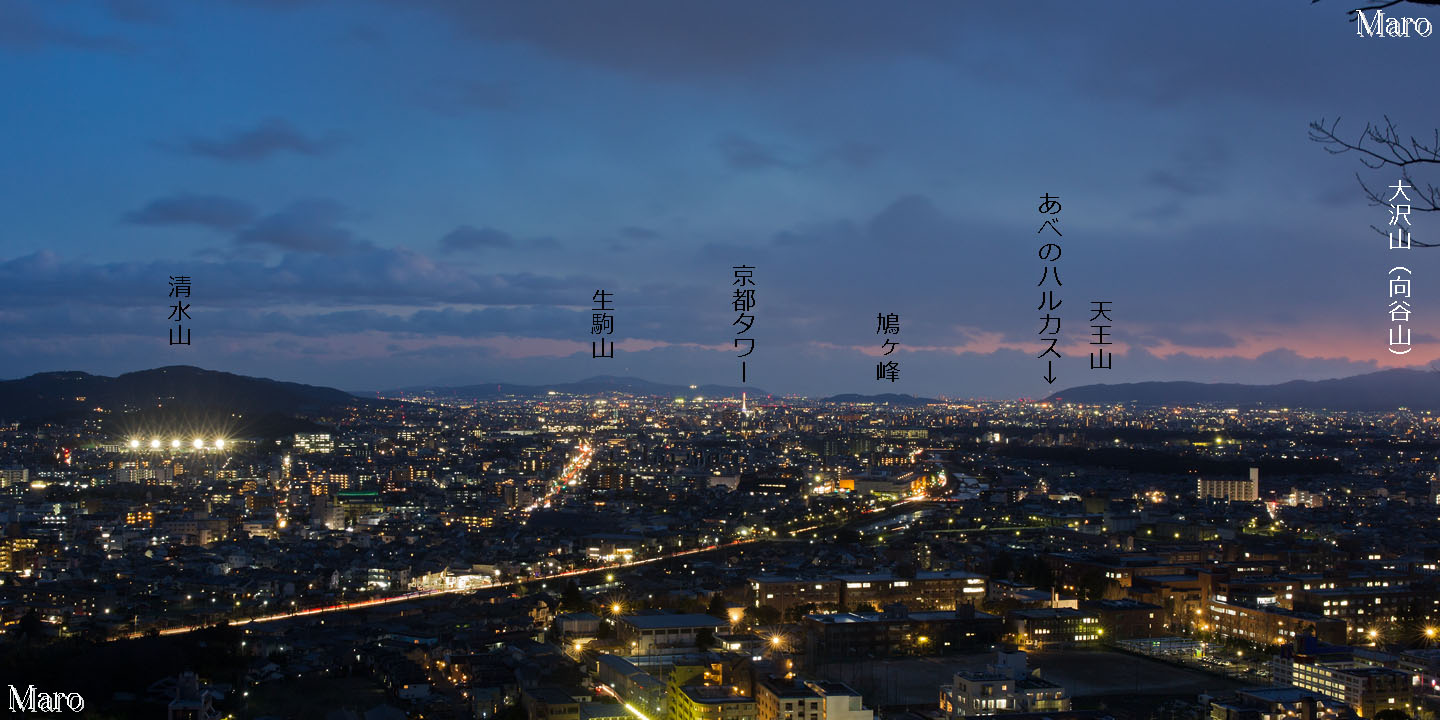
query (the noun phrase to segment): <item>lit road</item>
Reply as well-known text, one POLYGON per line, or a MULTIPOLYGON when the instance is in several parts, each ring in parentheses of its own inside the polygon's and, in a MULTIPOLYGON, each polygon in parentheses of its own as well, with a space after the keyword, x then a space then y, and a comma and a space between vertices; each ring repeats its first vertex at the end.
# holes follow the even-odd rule
MULTIPOLYGON (((238 627, 258 623, 270 622, 412 601, 419 599, 452 594, 462 594, 491 589, 499 589, 528 583, 572 577, 633 567, 762 541, 770 538, 749 538, 725 543, 679 551, 649 558, 591 568, 586 568, 498 583, 488 583, 461 588, 426 590, 393 596, 342 603, 326 606, 229 621, 230 627, 238 627)), ((159 629, 159 635, 176 635, 200 630, 213 625, 192 625, 159 629)), ((138 632, 120 637, 135 638, 146 636, 146 632, 138 632)))
POLYGON ((651 720, 648 717, 618 694, 615 690, 608 685, 602 683, 596 686, 599 690, 621 702, 624 707, 639 720, 651 720))
POLYGON ((546 495, 524 508, 525 513, 532 512, 537 509, 549 507, 552 499, 565 488, 577 484, 579 476, 589 465, 593 457, 593 449, 587 445, 581 445, 579 454, 568 462, 561 476, 550 488, 546 495))
MULTIPOLYGON (((623 569, 729 548, 779 539, 761 535, 708 546, 677 551, 653 557, 595 567, 584 568, 496 583, 488 583, 454 588, 421 590, 399 595, 353 601, 228 621, 231 628, 394 604, 447 595, 456 595, 517 586, 523 584, 567 578, 623 569)), ((569 486, 589 464, 594 452, 589 446, 582 446, 579 454, 567 464, 565 471, 546 497, 531 505, 527 510, 548 506, 550 499, 563 488, 569 486)), ((923 499, 911 496, 886 506, 864 510, 859 517, 846 518, 840 524, 860 519, 875 513, 899 509, 923 499)), ((211 623, 163 628, 157 631, 162 636, 189 633, 215 625, 211 623)), ((831 526, 826 523, 787 531, 792 538, 802 533, 813 532, 831 526)), ((149 630, 120 635, 117 639, 143 637, 148 634, 149 630)))
MULTIPOLYGON (((493 589, 500 589, 527 583, 573 577, 593 573, 617 570, 755 542, 763 538, 749 538, 726 543, 678 551, 655 557, 591 568, 585 568, 497 583, 488 583, 458 588, 423 590, 399 595, 348 602, 228 621, 232 627, 278 621, 413 601, 420 599, 451 594, 461 594, 493 589)), ((574 483, 593 458, 593 449, 588 446, 581 446, 579 454, 568 463, 564 472, 545 497, 528 507, 527 511, 546 506, 554 495, 574 483)), ((158 630, 160 635, 175 635, 196 631, 211 626, 202 624, 164 628, 158 630)), ((122 637, 135 638, 144 636, 147 632, 135 632, 122 637)))

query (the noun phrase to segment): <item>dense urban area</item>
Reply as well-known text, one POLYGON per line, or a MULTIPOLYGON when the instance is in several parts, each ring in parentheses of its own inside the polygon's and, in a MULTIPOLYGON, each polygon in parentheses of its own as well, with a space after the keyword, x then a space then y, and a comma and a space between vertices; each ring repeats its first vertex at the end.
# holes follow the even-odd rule
POLYGON ((1005 713, 1034 718, 1430 718, 1440 706, 1440 483, 1435 476, 1440 427, 1428 412, 1343 413, 1292 409, 1011 403, 812 401, 801 398, 555 394, 480 401, 414 393, 305 417, 303 431, 241 436, 211 416, 187 422, 121 407, 89 407, 79 420, 0 424, 0 590, 6 681, 13 693, 79 692, 91 717, 598 720, 940 720, 1005 713))

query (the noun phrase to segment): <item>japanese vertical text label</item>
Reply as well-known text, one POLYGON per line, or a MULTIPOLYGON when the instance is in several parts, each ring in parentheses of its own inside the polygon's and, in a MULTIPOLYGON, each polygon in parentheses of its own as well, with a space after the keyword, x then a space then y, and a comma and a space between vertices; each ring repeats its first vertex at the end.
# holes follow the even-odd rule
MULTIPOLYGON (((754 267, 746 265, 732 266, 733 274, 733 309, 739 315, 732 325, 738 327, 734 344, 735 349, 746 349, 737 357, 744 358, 751 354, 755 346, 755 338, 741 337, 750 331, 756 318, 751 312, 755 306, 755 296, 754 267)), ((741 381, 748 382, 748 375, 746 361, 742 360, 741 367, 741 381)))
POLYGON ((593 308, 590 334, 601 336, 598 341, 592 340, 592 358, 614 358, 614 343, 607 340, 605 336, 613 334, 614 328, 614 316, 609 311, 613 310, 613 294, 602 289, 595 291, 592 296, 593 308))
MULTIPOLYGON (((877 325, 876 334, 887 335, 898 335, 900 327, 898 314, 893 313, 887 314, 877 312, 877 325)), ((889 360, 877 364, 876 381, 888 380, 894 383, 898 378, 899 370, 897 361, 889 360)), ((897 339, 884 338, 881 348, 883 356, 889 356, 898 346, 897 339)))
MULTIPOLYGON (((1114 325, 1096 323, 1103 319, 1105 323, 1114 322, 1110 316, 1112 301, 1092 301, 1092 340, 1090 344, 1094 346, 1105 346, 1113 344, 1105 338, 1111 336, 1105 331, 1114 325)), ((1092 370, 1101 369, 1112 369, 1113 361, 1113 353, 1103 347, 1099 347, 1090 353, 1090 366, 1092 370)))
MULTIPOLYGON (((1055 289, 1063 285, 1059 278, 1057 265, 1049 264, 1044 266, 1038 287, 1042 288, 1042 300, 1037 309, 1045 313, 1040 319, 1042 326, 1038 333, 1048 345, 1037 358, 1047 360, 1047 369, 1044 378, 1049 385, 1056 381, 1053 371, 1053 360, 1063 357, 1056 349, 1061 328, 1060 316, 1050 314, 1059 308, 1063 301, 1056 298, 1055 289), (1047 280, 1054 288, 1046 290, 1047 280)), ((1058 229, 1058 215, 1062 208, 1058 196, 1052 196, 1047 192, 1041 198, 1037 211, 1043 215, 1049 216, 1037 230, 1037 235, 1048 229, 1058 238, 1064 236, 1058 229)), ((1057 263, 1062 254, 1062 249, 1057 242, 1048 242, 1040 247, 1038 254, 1042 262, 1057 263)))
MULTIPOLYGON (((1392 325, 1389 329, 1389 351, 1394 354, 1402 355, 1411 352, 1411 330, 1408 324, 1411 314, 1411 270, 1401 264, 1389 269, 1389 318, 1392 325)), ((1405 184, 1403 175, 1395 185, 1389 186, 1396 191, 1389 199, 1391 212, 1389 224, 1396 228, 1389 233, 1389 250, 1410 250, 1412 245, 1409 197, 1404 191, 1413 187, 1405 184), (1394 204, 1396 200, 1404 198, 1405 204, 1394 204)))
POLYGON ((191 318, 188 312, 191 306, 188 300, 191 294, 191 276, 179 276, 171 275, 169 279, 169 290, 168 297, 174 299, 174 304, 169 306, 171 311, 168 319, 173 321, 177 324, 169 329, 169 345, 191 345, 191 330, 184 327, 183 322, 191 318))

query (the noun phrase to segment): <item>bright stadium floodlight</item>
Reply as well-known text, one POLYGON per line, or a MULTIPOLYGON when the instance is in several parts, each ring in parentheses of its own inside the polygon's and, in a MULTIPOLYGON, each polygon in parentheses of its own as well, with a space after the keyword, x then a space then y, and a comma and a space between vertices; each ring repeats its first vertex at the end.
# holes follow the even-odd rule
POLYGON ((152 439, 149 444, 150 449, 158 449, 161 443, 159 439, 152 439))
POLYGON ((225 445, 225 440, 217 438, 214 444, 216 449, 223 449, 225 445))
POLYGON ((193 440, 193 447, 197 450, 204 449, 204 443, 203 439, 197 438, 193 440))
POLYGON ((178 439, 172 439, 170 446, 173 449, 178 449, 181 445, 181 441, 178 439))
POLYGON ((139 447, 140 443, 138 439, 131 439, 129 442, 129 447, 132 449, 136 449, 139 447))

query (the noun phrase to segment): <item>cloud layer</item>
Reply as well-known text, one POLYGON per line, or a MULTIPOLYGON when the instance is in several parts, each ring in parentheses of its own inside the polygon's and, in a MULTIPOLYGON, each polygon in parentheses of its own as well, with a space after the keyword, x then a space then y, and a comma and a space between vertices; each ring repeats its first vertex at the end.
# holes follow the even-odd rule
MULTIPOLYGON (((91 5, 23 1, 0 8, 0 65, 16 81, 0 222, 0 362, 10 375, 67 367, 113 372, 179 361, 355 388, 493 380, 536 382, 610 372, 678 382, 736 382, 731 266, 756 267, 755 354, 748 359, 752 382, 772 390, 811 393, 886 391, 994 397, 1043 395, 1038 245, 1063 244, 1060 385, 1163 378, 1263 382, 1342 375, 1439 358, 1425 251, 1415 251, 1415 353, 1399 359, 1385 351, 1386 271, 1397 259, 1369 229, 1384 213, 1365 204, 1353 176, 1386 186, 1394 180, 1307 141, 1306 124, 1324 114, 1358 124, 1387 112, 1408 132, 1429 132, 1440 99, 1374 82, 1374 67, 1424 68, 1434 52, 1421 42, 1357 43, 1342 7, 1222 2, 1190 6, 917 2, 898 9, 867 1, 678 3, 662 0, 482 4, 427 0, 236 0, 199 9, 177 0, 111 0, 91 5), (167 276, 193 276, 196 346, 181 352, 165 345, 167 276), (1088 370, 1089 305, 1096 299, 1114 305, 1115 371, 1088 370), (901 316, 899 383, 875 383, 877 312, 901 316), (614 293, 616 360, 600 362, 587 353, 596 290, 614 293), (1061 238, 1037 234, 1041 194, 1062 197, 1061 238)), ((1440 218, 1417 217, 1416 238, 1440 228, 1440 218)))

